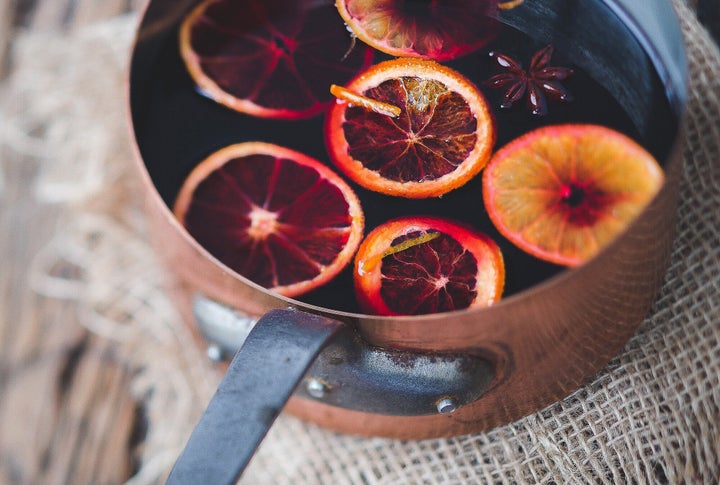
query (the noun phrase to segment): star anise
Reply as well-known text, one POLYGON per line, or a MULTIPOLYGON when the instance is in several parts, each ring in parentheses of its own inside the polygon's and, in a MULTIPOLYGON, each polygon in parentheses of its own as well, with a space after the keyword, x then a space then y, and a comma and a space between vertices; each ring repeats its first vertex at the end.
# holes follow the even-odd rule
POLYGON ((531 60, 529 68, 526 72, 520 63, 505 54, 493 51, 489 54, 505 71, 490 78, 483 84, 489 87, 497 89, 505 89, 501 108, 509 108, 516 102, 525 96, 527 104, 533 114, 541 116, 547 114, 547 102, 546 97, 554 101, 563 102, 572 101, 573 97, 559 81, 563 80, 573 74, 573 70, 569 68, 556 66, 548 66, 553 50, 552 45, 548 45, 534 54, 531 60))

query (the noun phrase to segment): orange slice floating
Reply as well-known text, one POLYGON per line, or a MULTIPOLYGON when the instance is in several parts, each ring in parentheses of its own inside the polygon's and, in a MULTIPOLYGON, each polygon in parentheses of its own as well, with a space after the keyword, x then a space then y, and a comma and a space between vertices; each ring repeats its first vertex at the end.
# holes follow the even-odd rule
POLYGON ((371 101, 356 104, 341 100, 332 106, 326 119, 325 134, 328 151, 335 165, 350 178, 363 187, 381 193, 411 198, 423 198, 441 195, 461 186, 478 174, 490 158, 496 135, 494 120, 487 102, 474 84, 455 71, 438 63, 421 59, 398 59, 383 62, 373 66, 347 84, 344 89, 371 101), (371 109, 365 104, 372 104, 372 99, 400 109, 397 117, 371 109))
POLYGON ((182 23, 180 34, 180 51, 189 72, 201 91, 212 99, 235 110, 259 117, 282 118, 302 118, 316 115, 325 110, 332 98, 327 92, 327 85, 332 82, 344 83, 370 63, 372 52, 368 47, 353 46, 353 42, 331 2, 319 2, 311 0, 205 0, 192 10, 182 23))
POLYGON ((369 313, 383 315, 414 315, 444 312, 469 308, 485 307, 500 299, 504 287, 505 271, 502 255, 499 248, 489 237, 466 226, 442 219, 430 217, 398 218, 379 226, 370 233, 361 244, 355 257, 354 278, 357 297, 362 308, 369 313))
POLYGON ((436 0, 423 2, 398 0, 336 0, 336 6, 338 11, 349 27, 362 41, 383 52, 398 57, 420 57, 443 62, 469 53, 489 43, 499 32, 499 23, 495 20, 498 4, 497 0, 436 0))
POLYGON ((499 231, 521 249, 541 259, 565 266, 577 266, 591 258, 623 231, 647 205, 658 191, 664 179, 662 170, 652 155, 630 138, 609 128, 593 125, 557 125, 538 129, 518 138, 499 150, 488 164, 483 175, 483 197, 488 214, 499 231))
POLYGON ((226 266, 258 284, 286 296, 297 296, 329 281, 350 262, 362 238, 364 218, 359 201, 350 187, 336 174, 319 162, 303 154, 280 146, 259 142, 247 142, 226 147, 210 155, 193 170, 182 186, 174 206, 175 215, 199 243, 226 266))

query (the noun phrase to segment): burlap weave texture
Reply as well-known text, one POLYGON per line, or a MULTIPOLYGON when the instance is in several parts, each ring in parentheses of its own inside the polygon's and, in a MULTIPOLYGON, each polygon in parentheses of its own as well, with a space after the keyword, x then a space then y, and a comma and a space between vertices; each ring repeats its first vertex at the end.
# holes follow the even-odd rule
MULTIPOLYGON (((446 439, 407 442, 340 435, 283 415, 274 426, 244 476, 242 483, 316 484, 613 483, 717 483, 720 478, 720 183, 720 52, 682 0, 675 0, 685 39, 691 69, 687 141, 677 232, 672 261, 659 297, 634 338, 604 370, 564 400, 516 422, 479 434, 446 439)), ((145 399, 151 424, 141 458, 143 466, 130 484, 161 483, 219 380, 200 350, 193 348, 163 285, 165 277, 147 240, 137 182, 131 167, 131 152, 124 118, 123 80, 136 17, 123 17, 83 30, 66 39, 37 34, 25 35, 16 46, 17 69, 1 94, 0 114, 9 121, 0 143, 53 160, 43 172, 35 188, 37 197, 67 205, 70 213, 62 231, 37 258, 32 275, 36 292, 83 302, 82 323, 101 336, 116 340, 125 357, 141 370, 134 384, 137 394, 145 399), (83 267, 76 280, 55 275, 59 263, 83 267), (28 135, 41 123, 45 128, 35 137, 28 135)))

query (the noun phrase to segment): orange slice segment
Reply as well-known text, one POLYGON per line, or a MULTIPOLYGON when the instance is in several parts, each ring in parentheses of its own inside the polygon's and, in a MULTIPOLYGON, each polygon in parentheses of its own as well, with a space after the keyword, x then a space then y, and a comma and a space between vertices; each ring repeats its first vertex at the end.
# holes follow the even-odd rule
POLYGON ((234 271, 260 285, 286 296, 297 296, 329 281, 350 262, 362 238, 365 219, 359 201, 350 187, 336 174, 319 162, 301 153, 279 146, 261 142, 248 142, 229 146, 214 153, 200 163, 185 180, 174 205, 174 214, 197 241, 218 260, 234 271))
POLYGON ((357 298, 362 308, 369 313, 383 315, 414 315, 444 312, 469 308, 485 307, 500 299, 504 287, 505 273, 503 258, 499 248, 488 236, 464 225, 435 217, 410 217, 392 220, 375 228, 360 245, 354 262, 354 278, 357 298))
POLYGON ((608 244, 630 224, 655 196, 665 179, 662 170, 652 155, 630 138, 609 128, 593 125, 558 125, 538 129, 510 142, 495 154, 483 173, 483 197, 488 214, 499 231, 521 249, 541 259, 565 266, 577 266, 591 258, 608 244))
POLYGON ((358 95, 400 108, 400 114, 396 117, 374 111, 361 103, 357 105, 340 100, 333 105, 326 118, 325 133, 326 145, 332 160, 339 169, 359 185, 376 192, 410 198, 422 198, 439 196, 463 185, 480 172, 490 158, 496 135, 494 120, 487 102, 474 84, 455 71, 438 63, 421 59, 397 59, 383 62, 373 66, 347 84, 345 89, 358 95))
POLYGON ((398 57, 418 57, 441 61, 447 61, 474 51, 485 45, 494 38, 499 30, 499 23, 495 19, 498 6, 497 0, 437 0, 418 2, 399 0, 336 0, 336 6, 338 11, 349 27, 362 41, 382 52, 398 57))
POLYGON ((331 2, 319 2, 311 0, 205 0, 192 10, 182 23, 180 31, 180 51, 189 72, 201 91, 212 99, 232 109, 255 116, 274 118, 302 118, 320 114, 333 99, 326 90, 330 82, 344 83, 370 63, 372 53, 368 47, 355 46, 331 2))

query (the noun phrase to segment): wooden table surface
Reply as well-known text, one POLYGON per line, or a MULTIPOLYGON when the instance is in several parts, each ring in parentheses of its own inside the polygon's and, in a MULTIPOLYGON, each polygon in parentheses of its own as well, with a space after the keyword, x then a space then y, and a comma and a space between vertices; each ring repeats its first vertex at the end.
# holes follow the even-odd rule
MULTIPOLYGON (((77 312, 74 304, 44 297, 32 291, 27 280, 27 269, 34 257, 53 235, 63 207, 40 204, 30 196, 27 189, 37 175, 38 163, 30 157, 0 148, 2 171, 0 201, 0 484, 116 484, 126 481, 137 468, 135 449, 142 444, 143 413, 141 405, 133 399, 129 389, 132 369, 117 359, 111 344, 94 336, 76 324, 77 312), (32 420, 19 421, 14 411, 19 409, 32 420)), ((0 83, 13 71, 12 59, 7 55, 15 34, 22 29, 71 31, 89 23, 139 9, 141 0, 0 0, 0 83)), ((697 14, 716 34, 720 34, 720 7, 717 0, 699 1, 697 14)))
MULTIPOLYGON (((4 147, 0 151, 2 174, 0 200, 0 360, 0 484, 119 484, 131 477, 137 466, 133 458, 142 434, 143 416, 141 407, 132 397, 129 387, 132 369, 117 360, 110 343, 94 336, 77 324, 78 313, 75 303, 44 297, 32 291, 27 278, 27 270, 36 254, 54 236, 63 206, 43 204, 32 197, 30 189, 38 173, 39 161, 4 147)), ((140 2, 129 0, 0 0, 0 82, 11 74, 13 65, 9 52, 15 35, 26 30, 71 32, 89 23, 138 9, 140 2)))

